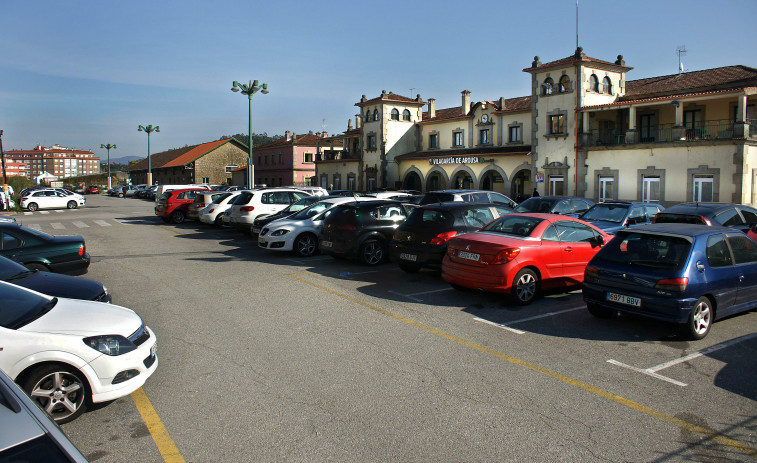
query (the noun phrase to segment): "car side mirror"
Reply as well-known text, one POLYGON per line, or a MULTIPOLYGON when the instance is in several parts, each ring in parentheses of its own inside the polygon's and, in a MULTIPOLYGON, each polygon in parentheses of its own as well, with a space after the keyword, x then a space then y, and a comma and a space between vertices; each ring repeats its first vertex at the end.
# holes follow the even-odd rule
POLYGON ((595 237, 595 241, 598 246, 602 246, 605 244, 605 240, 603 235, 598 235, 595 237))

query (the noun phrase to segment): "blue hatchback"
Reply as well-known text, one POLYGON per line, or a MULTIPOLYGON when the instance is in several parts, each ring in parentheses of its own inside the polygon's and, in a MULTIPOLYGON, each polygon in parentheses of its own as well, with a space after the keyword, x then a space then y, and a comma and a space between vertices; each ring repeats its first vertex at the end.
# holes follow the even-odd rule
POLYGON ((589 312, 598 317, 609 318, 619 311, 631 313, 680 324, 681 334, 690 339, 703 339, 708 333, 713 321, 757 307, 757 243, 739 231, 725 227, 674 223, 642 225, 619 231, 613 239, 599 251, 586 267, 583 288, 583 297, 589 312))

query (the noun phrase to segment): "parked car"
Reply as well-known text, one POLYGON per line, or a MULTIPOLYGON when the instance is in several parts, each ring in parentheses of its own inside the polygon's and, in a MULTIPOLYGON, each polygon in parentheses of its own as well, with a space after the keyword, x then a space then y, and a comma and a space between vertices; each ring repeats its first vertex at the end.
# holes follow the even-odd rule
POLYGON ((749 231, 747 234, 749 237, 756 241, 757 241, 757 224, 755 224, 749 231))
POLYGON ((17 223, 16 218, 12 216, 10 216, 0 215, 0 223, 17 223))
POLYGON ((302 257, 308 257, 318 253, 318 235, 324 218, 328 216, 331 209, 340 204, 350 202, 356 202, 356 199, 347 197, 319 197, 320 200, 289 217, 280 219, 272 222, 262 228, 258 237, 258 246, 265 249, 284 251, 294 251, 302 257))
POLYGON ((3 341, 3 350, 0 356, 0 368, 12 378, 58 423, 65 423, 78 417, 89 404, 110 401, 127 395, 142 386, 157 367, 156 336, 135 312, 126 308, 106 303, 49 296, 0 280, 0 300, 12 302, 0 305, 0 337, 3 341))
POLYGON ((439 269, 447 249, 447 242, 455 236, 475 231, 501 216, 513 212, 512 208, 501 204, 485 203, 469 203, 453 202, 451 203, 428 204, 413 210, 405 221, 397 229, 391 242, 390 253, 391 259, 396 262, 402 270, 413 274, 423 267, 439 269))
POLYGON ((262 214, 257 216, 251 227, 251 235, 258 235, 264 226, 276 220, 288 217, 302 210, 316 202, 321 201, 327 197, 320 195, 315 195, 300 199, 279 212, 272 214, 262 214))
POLYGON ((576 217, 587 211, 594 203, 587 199, 576 197, 552 196, 539 196, 529 198, 518 205, 515 209, 516 212, 529 213, 548 213, 564 215, 576 217))
POLYGON ((155 206, 155 214, 160 217, 165 222, 171 222, 175 224, 183 223, 187 216, 187 212, 190 205, 194 202, 196 195, 210 190, 195 188, 168 190, 162 194, 155 206))
POLYGON ((75 463, 88 463, 86 459, 49 416, 4 372, 0 369, 0 420, 3 424, 3 431, 0 435, 0 461, 9 463, 14 462, 75 463))
POLYGON ((241 193, 238 191, 222 191, 223 194, 215 199, 203 209, 199 213, 199 220, 203 223, 219 226, 221 226, 224 213, 228 211, 234 198, 241 193))
POLYGON ((86 250, 86 245, 82 236, 76 235, 68 235, 52 236, 40 231, 22 226, 16 223, 6 223, 0 222, 0 256, 4 256, 21 264, 31 270, 40 270, 78 275, 86 273, 90 262, 90 256, 86 250))
POLYGON ((318 243, 323 253, 338 257, 357 258, 362 264, 371 266, 380 264, 387 259, 390 243, 398 226, 403 223, 411 212, 418 205, 391 200, 375 200, 362 202, 347 202, 336 207, 324 221, 320 233, 318 243))
POLYGON ((86 194, 86 190, 84 186, 82 185, 78 185, 74 187, 73 192, 81 195, 86 194))
POLYGON ((713 321, 757 307, 757 243, 738 231, 715 225, 708 227, 693 224, 663 223, 640 226, 621 231, 590 261, 586 269, 583 294, 589 312, 598 317, 610 317, 618 312, 627 312, 679 324, 681 334, 688 339, 702 339, 708 334, 713 321))
POLYGON ((356 191, 352 190, 329 190, 329 195, 327 196, 334 196, 355 197, 366 196, 366 193, 356 191))
POLYGON ((463 201, 461 202, 493 203, 503 204, 513 208, 517 206, 516 202, 504 194, 486 190, 454 190, 439 190, 426 193, 418 203, 422 205, 434 203, 463 201))
POLYGON ((222 191, 212 190, 207 190, 196 194, 193 202, 189 205, 187 210, 186 219, 193 220, 199 220, 200 212, 205 209, 208 205, 213 203, 216 199, 228 197, 231 193, 227 193, 222 191))
POLYGON ((164 193, 168 191, 183 189, 199 189, 210 190, 209 186, 205 184, 187 184, 183 185, 158 185, 155 194, 155 202, 157 203, 164 193))
POLYGON ((324 188, 316 186, 292 186, 286 188, 291 188, 300 190, 305 192, 313 196, 328 196, 329 194, 328 190, 324 188))
POLYGON ((50 209, 63 208, 73 209, 86 205, 86 200, 83 196, 72 194, 68 195, 62 192, 51 189, 43 189, 31 191, 21 197, 19 202, 21 207, 30 211, 35 211, 41 209, 50 209))
POLYGON ((477 231, 452 238, 449 242, 442 266, 442 278, 456 288, 468 288, 510 294, 516 304, 525 305, 531 303, 544 289, 565 287, 579 284, 583 281, 586 264, 612 236, 589 224, 574 218, 542 213, 512 213, 499 218, 477 231))
POLYGON ((91 185, 87 187, 86 192, 88 194, 98 194, 100 193, 100 189, 98 186, 94 185, 91 185))
POLYGON ((628 226, 651 223, 658 212, 664 210, 664 207, 656 203, 635 202, 621 201, 608 201, 595 204, 577 218, 592 224, 610 234, 614 234, 620 230, 628 226))
POLYGON ((654 223, 684 223, 710 225, 720 225, 735 228, 747 234, 752 225, 757 224, 757 209, 745 205, 724 203, 682 203, 670 207, 655 217, 654 223))
POLYGON ((102 302, 111 302, 111 295, 105 286, 98 282, 85 278, 37 270, 29 270, 27 267, 0 255, 0 279, 47 295, 77 299, 92 300, 102 302))
POLYGON ((298 200, 311 195, 303 191, 293 189, 281 188, 262 188, 253 190, 242 190, 241 194, 235 198, 228 215, 230 225, 236 228, 249 232, 256 217, 261 214, 272 214, 280 211, 298 200))
POLYGON ((11 209, 15 207, 15 202, 12 198, 10 192, 6 197, 6 193, 2 191, 0 191, 0 210, 11 209))

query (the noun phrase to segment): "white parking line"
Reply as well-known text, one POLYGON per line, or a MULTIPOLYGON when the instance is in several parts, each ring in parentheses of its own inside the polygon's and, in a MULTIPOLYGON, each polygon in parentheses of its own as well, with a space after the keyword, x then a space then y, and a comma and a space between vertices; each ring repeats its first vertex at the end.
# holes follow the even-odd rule
POLYGON ((57 209, 55 210, 54 211, 54 212, 59 213, 65 212, 63 210, 57 209))
POLYGON ((538 315, 513 321, 503 324, 498 323, 477 317, 473 320, 499 327, 517 334, 525 334, 525 331, 519 330, 511 327, 510 325, 517 324, 561 314, 585 309, 585 306, 581 306, 572 308, 538 315))
POLYGON ((421 292, 407 294, 403 294, 392 290, 389 290, 388 292, 396 295, 410 299, 416 302, 422 302, 422 299, 416 298, 415 296, 450 291, 455 289, 450 287, 441 289, 425 291, 421 292))
POLYGON ((40 214, 49 214, 49 211, 39 211, 40 214))
POLYGON ((89 225, 81 221, 75 221, 73 222, 72 222, 76 227, 81 228, 89 228, 89 225))
POLYGON ((29 225, 25 225, 29 228, 35 229, 36 230, 41 231, 41 225, 39 224, 27 224, 29 225))
POLYGON ((112 219, 116 222, 123 225, 129 225, 132 223, 130 222, 125 220, 119 219, 112 219))
POLYGON ((607 363, 633 370, 671 383, 680 386, 687 386, 687 384, 658 374, 657 372, 670 367, 708 354, 713 352, 747 340, 752 338, 757 337, 757 332, 724 342, 701 350, 679 358, 645 369, 631 366, 612 359, 607 360, 607 363))
POLYGON ((65 229, 66 227, 61 223, 51 223, 52 228, 57 229, 65 229))
POLYGON ((111 225, 111 224, 103 220, 94 220, 94 224, 95 223, 101 226, 106 227, 110 227, 111 225))
POLYGON ((25 215, 33 215, 33 212, 29 212, 27 211, 22 213, 25 215))

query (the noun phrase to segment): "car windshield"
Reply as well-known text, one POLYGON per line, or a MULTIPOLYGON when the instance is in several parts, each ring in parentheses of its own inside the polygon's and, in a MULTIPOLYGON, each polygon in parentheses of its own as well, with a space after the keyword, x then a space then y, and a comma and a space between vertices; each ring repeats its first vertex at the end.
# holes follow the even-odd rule
POLYGON ((37 319, 51 310, 57 303, 57 298, 53 298, 49 299, 36 293, 5 283, 0 283, 0 299, 3 303, 0 307, 0 326, 9 329, 17 329, 37 319))
POLYGON ((542 219, 524 216, 516 216, 506 215, 490 223, 479 231, 493 232, 525 237, 530 236, 537 225, 543 221, 542 219))
POLYGON ((16 262, 4 257, 0 257, 0 280, 4 280, 7 281, 18 278, 21 276, 32 272, 22 265, 16 262))
POLYGON ((310 218, 334 206, 335 204, 330 202, 322 201, 321 202, 317 202, 306 208, 302 210, 293 217, 293 219, 302 220, 310 218))
POLYGON ((578 218, 585 220, 590 220, 605 221, 617 223, 621 223, 626 215, 629 206, 624 204, 597 204, 578 218))
POLYGON ((685 238, 666 235, 621 231, 595 256, 600 260, 625 265, 650 268, 681 269, 687 260, 691 247, 691 242, 685 238))
POLYGON ((553 206, 557 201, 557 199, 530 198, 518 205, 515 209, 516 212, 547 213, 551 210, 553 206))

